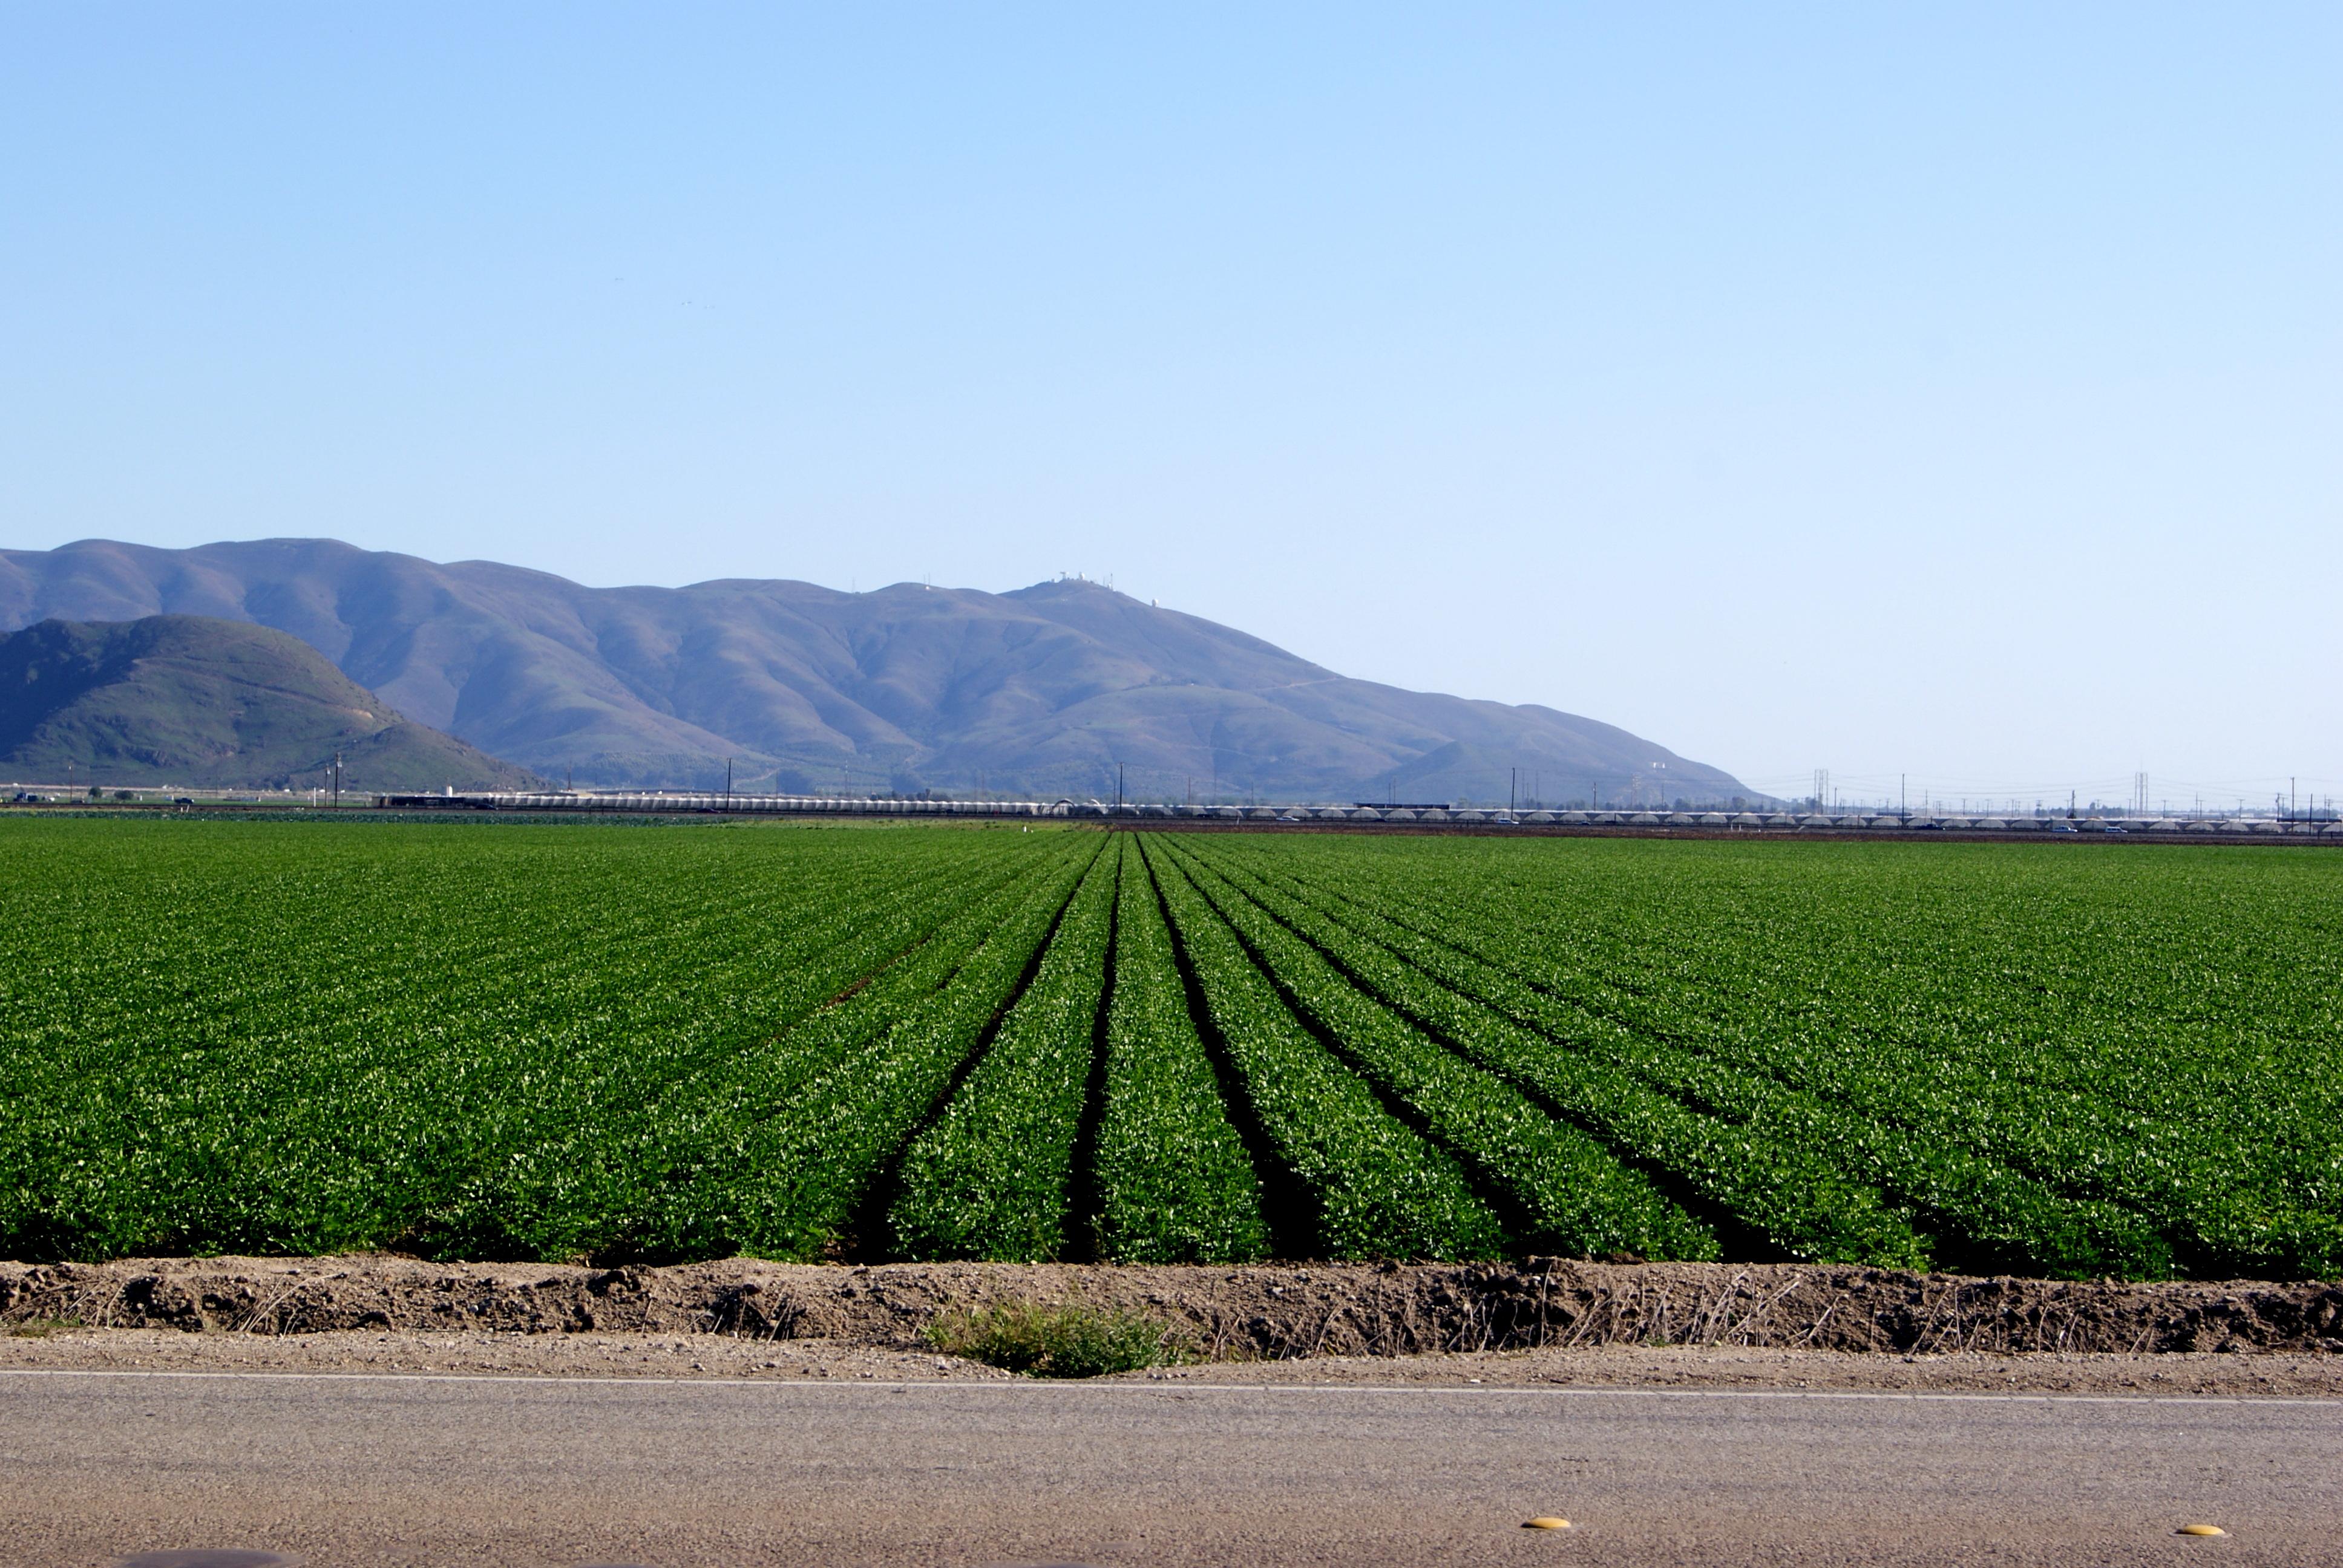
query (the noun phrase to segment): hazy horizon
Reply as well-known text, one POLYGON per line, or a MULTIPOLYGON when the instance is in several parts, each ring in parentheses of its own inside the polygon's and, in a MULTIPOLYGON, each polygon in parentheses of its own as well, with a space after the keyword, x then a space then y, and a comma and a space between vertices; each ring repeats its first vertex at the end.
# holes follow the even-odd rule
POLYGON ((2343 18, 2327 8, 1974 7, 1952 14, 1310 7, 1136 12, 417 6, 392 13, 132 5, 12 15, 0 55, 0 124, 26 153, 1 170, 0 548, 324 536, 437 560, 497 559, 598 586, 774 577, 864 589, 900 580, 1004 591, 1073 570, 1252 634, 1351 677, 1598 718, 1789 796, 1823 767, 1853 796, 2125 799, 2144 769, 2152 805, 2343 794, 2328 554, 2342 508, 2342 140, 2330 83, 2343 18))

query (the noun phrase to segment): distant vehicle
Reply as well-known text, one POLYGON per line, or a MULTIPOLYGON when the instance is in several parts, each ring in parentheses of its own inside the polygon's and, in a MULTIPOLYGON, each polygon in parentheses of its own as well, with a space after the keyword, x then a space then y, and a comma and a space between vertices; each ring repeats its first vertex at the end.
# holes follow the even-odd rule
POLYGON ((20 790, 12 797, 12 803, 48 803, 51 798, 39 794, 20 790))
POLYGON ((2051 830, 2055 832, 2072 833, 2078 831, 2071 823, 2062 822, 2053 823, 2051 830))
POLYGON ((2111 823, 2102 824, 2100 830, 2104 833, 2110 834, 2126 834, 2128 830, 2122 826, 2111 823))

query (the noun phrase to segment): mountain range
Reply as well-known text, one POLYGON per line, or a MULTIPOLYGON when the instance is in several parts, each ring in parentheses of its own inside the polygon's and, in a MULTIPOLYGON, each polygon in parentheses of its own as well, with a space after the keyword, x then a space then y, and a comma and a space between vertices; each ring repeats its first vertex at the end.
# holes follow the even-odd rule
POLYGON ((1052 580, 1003 594, 906 584, 855 594, 790 580, 722 579, 678 588, 588 588, 545 572, 482 561, 441 564, 323 539, 269 539, 172 549, 89 540, 46 551, 0 551, 0 631, 53 618, 119 621, 167 613, 250 622, 291 633, 410 718, 551 778, 586 784, 709 788, 730 769, 741 788, 1107 796, 1121 784, 1131 799, 1482 799, 1713 801, 1757 797, 1729 775, 1607 724, 1553 709, 1415 692, 1344 677, 1249 635, 1081 579, 1052 580))
POLYGON ((0 638, 0 777, 47 783, 73 780, 108 786, 329 788, 337 758, 344 789, 402 791, 523 787, 533 781, 527 772, 401 715, 342 674, 317 650, 289 634, 251 624, 186 615, 159 615, 127 622, 93 623, 49 619, 0 638))

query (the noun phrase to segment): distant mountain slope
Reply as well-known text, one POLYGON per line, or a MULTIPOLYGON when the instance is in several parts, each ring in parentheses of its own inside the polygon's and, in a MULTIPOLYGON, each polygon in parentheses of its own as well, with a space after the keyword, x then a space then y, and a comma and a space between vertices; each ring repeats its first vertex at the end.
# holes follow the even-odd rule
POLYGON ((1136 798, 1247 794, 1285 798, 1505 799, 1511 768, 1549 799, 1719 800, 1752 793, 1728 775, 1611 726, 1544 708, 1467 700, 1349 679, 1245 634, 1081 581, 1055 581, 1001 595, 905 585, 854 595, 793 581, 717 580, 680 588, 589 588, 545 573, 480 561, 442 565, 325 540, 265 540, 170 550, 93 540, 46 552, 0 552, 0 628, 51 617, 117 619, 170 610, 255 621, 297 635, 405 711, 497 754, 579 782, 708 785, 733 757, 742 782, 802 788, 986 789, 1085 796, 1111 792, 1120 763, 1136 798))
POLYGON ((412 790, 512 786, 529 782, 529 775, 437 730, 411 722, 335 669, 317 651, 291 635, 246 623, 186 615, 160 615, 128 622, 90 623, 47 620, 0 638, 0 777, 54 783, 68 777, 95 783, 279 788, 324 784, 337 752, 343 756, 343 789, 412 790))

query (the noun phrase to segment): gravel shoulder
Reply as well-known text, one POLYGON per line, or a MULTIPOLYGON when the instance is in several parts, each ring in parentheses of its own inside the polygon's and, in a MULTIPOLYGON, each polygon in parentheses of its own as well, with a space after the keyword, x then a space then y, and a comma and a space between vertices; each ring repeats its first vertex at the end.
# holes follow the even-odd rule
POLYGON ((1153 1314, 1209 1361, 1618 1346, 1941 1353, 2343 1352, 2343 1282, 2057 1281, 1917 1273, 1829 1264, 1610 1263, 1545 1258, 1517 1264, 1271 1264, 1237 1267, 972 1263, 787 1264, 744 1259, 666 1267, 430 1262, 392 1254, 316 1258, 146 1258, 95 1263, 0 1264, 0 1329, 44 1323, 272 1335, 377 1330, 392 1332, 489 1332, 531 1335, 677 1333, 917 1351, 939 1314, 1002 1302, 1076 1302, 1153 1314))
POLYGON ((2063 1282, 1927 1275, 1824 1265, 1637 1264, 1542 1260, 1521 1265, 1280 1265, 1232 1268, 975 1264, 789 1265, 744 1260, 666 1268, 437 1262, 372 1254, 337 1258, 131 1259, 95 1264, 0 1264, 0 1370, 391 1373, 478 1376, 846 1380, 895 1382, 1005 1379, 996 1368, 934 1352, 924 1335, 941 1313, 1002 1302, 1085 1302, 1157 1316, 1195 1363, 1130 1377, 1243 1384, 1528 1386, 2343 1398, 2343 1286, 2316 1282, 2063 1282))
MULTIPOLYGON (((1894 1394, 2054 1394, 2122 1397, 2306 1398, 2343 1400, 2343 1354, 1960 1352, 1905 1355, 1741 1347, 1603 1347, 1194 1363, 1121 1375, 1110 1381, 1284 1387, 1558 1387, 1772 1392, 1798 1391, 1894 1394)), ((0 1338, 0 1373, 64 1372, 869 1382, 885 1383, 1015 1382, 1011 1373, 959 1357, 818 1341, 765 1341, 719 1335, 335 1332, 285 1336, 145 1329, 85 1329, 0 1338)))

